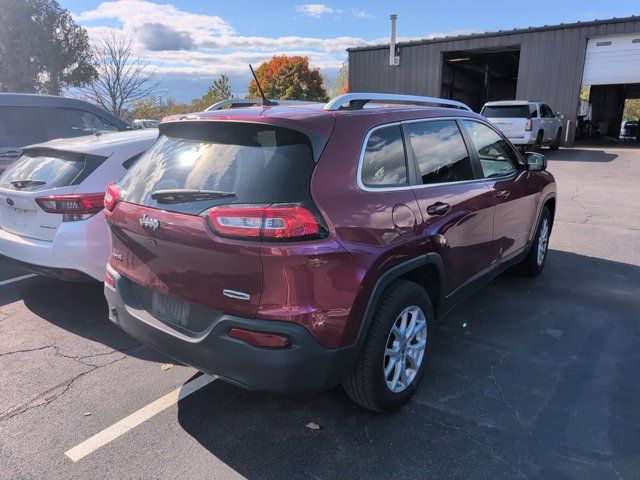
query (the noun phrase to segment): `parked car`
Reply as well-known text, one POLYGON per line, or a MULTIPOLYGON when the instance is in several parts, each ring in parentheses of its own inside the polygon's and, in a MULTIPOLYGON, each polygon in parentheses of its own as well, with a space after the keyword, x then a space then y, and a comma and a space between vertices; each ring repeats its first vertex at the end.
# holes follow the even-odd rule
POLYGON ((19 158, 0 178, 0 254, 21 262, 28 270, 66 280, 94 279, 104 281, 105 266, 109 256, 109 234, 103 211, 104 193, 108 183, 117 181, 145 150, 149 148, 157 138, 158 130, 145 130, 138 132, 125 132, 50 141, 25 148, 19 158))
POLYGON ((545 103, 529 101, 497 101, 485 103, 480 113, 501 130, 514 145, 520 148, 538 151, 546 144, 552 150, 557 150, 560 146, 562 135, 562 117, 560 113, 554 114, 552 109, 545 103))
POLYGON ((620 136, 620 140, 627 141, 640 141, 640 121, 628 120, 622 122, 621 127, 620 136))
POLYGON ((105 197, 105 214, 111 230, 112 250, 104 286, 111 320, 135 337, 179 361, 249 389, 306 395, 343 383, 347 394, 358 404, 378 412, 398 409, 414 392, 424 372, 433 321, 483 283, 517 263, 526 274, 536 277, 543 269, 555 211, 556 186, 541 154, 532 152, 523 157, 494 126, 459 102, 425 97, 353 93, 339 96, 325 105, 269 106, 238 108, 172 117, 161 123, 159 140, 117 184, 109 187, 105 197), (369 102, 439 103, 452 108, 399 105, 362 108, 369 102))
POLYGON ((133 128, 136 129, 140 129, 157 128, 160 122, 158 120, 148 119, 135 119, 133 122, 133 128))
POLYGON ((19 156, 22 147, 32 144, 40 143, 57 138, 67 138, 87 135, 96 132, 101 133, 131 130, 130 126, 110 113, 92 104, 76 99, 56 96, 9 93, 0 93, 0 173, 19 156))

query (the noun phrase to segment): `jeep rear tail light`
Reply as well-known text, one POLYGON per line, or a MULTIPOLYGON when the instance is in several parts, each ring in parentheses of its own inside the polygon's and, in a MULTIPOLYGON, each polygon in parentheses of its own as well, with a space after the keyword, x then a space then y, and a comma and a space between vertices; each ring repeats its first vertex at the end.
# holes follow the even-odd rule
POLYGON ((320 226, 313 213, 304 207, 297 205, 291 206, 273 206, 266 209, 263 221, 263 236, 267 238, 297 238, 317 235, 320 231, 320 226))
POLYGON ((63 222, 84 220, 94 215, 103 209, 103 193, 89 193, 87 194, 57 195, 53 195, 37 198, 36 202, 45 212, 53 214, 63 214, 63 222))
POLYGON ((107 189, 103 197, 104 208, 110 212, 114 210, 116 204, 120 198, 121 194, 120 190, 117 187, 114 183, 110 183, 107 187, 107 189))
POLYGON ((286 240, 312 238, 320 235, 324 232, 324 228, 315 215, 310 210, 299 204, 293 204, 279 205, 275 204, 270 206, 221 206, 212 208, 208 213, 209 219, 215 232, 222 236, 238 238, 274 240, 286 240))
POLYGON ((531 118, 528 118, 526 121, 525 127, 525 131, 532 131, 533 123, 531 118))

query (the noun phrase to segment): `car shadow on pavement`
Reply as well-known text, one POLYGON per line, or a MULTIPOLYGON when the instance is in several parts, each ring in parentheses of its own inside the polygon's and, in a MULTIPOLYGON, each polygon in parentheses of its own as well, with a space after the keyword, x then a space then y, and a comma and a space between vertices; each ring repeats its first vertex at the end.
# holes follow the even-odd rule
POLYGON ((579 162, 596 163, 606 163, 614 161, 619 155, 602 150, 577 148, 572 148, 570 149, 562 149, 555 151, 546 151, 542 152, 549 161, 579 162))
POLYGON ((640 436, 640 418, 638 412, 640 357, 640 267, 551 250, 545 272, 536 281, 524 278, 509 270, 462 303, 430 330, 432 342, 425 378, 414 398, 399 412, 386 416, 370 413, 352 404, 339 387, 314 397, 298 399, 248 392, 217 380, 178 403, 178 419, 184 430, 229 467, 248 478, 531 478, 584 479, 632 478, 638 471, 637 441, 640 436))
POLYGON ((168 362, 168 358, 149 348, 137 348, 141 343, 113 324, 108 318, 108 308, 104 296, 102 283, 94 282, 68 282, 42 277, 30 281, 21 291, 21 297, 27 309, 44 320, 74 334, 95 342, 101 343, 115 350, 125 352, 131 356, 145 360, 160 362, 168 362))

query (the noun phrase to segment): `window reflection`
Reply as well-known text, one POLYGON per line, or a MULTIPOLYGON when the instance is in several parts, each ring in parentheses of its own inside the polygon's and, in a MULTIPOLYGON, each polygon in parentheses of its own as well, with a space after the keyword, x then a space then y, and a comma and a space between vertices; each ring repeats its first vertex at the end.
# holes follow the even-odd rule
POLYGON ((399 126, 393 126, 374 131, 369 137, 363 160, 362 171, 362 180, 365 185, 374 187, 403 185, 407 183, 407 175, 404 146, 401 131, 399 126))
POLYGON ((424 184, 441 183, 469 180, 474 178, 471 161, 462 137, 455 121, 451 120, 444 121, 431 121, 420 123, 411 123, 407 125, 407 129, 412 147, 417 160, 419 171, 424 184))
POLYGON ((463 122, 469 133, 479 155, 481 165, 484 177, 487 178, 497 177, 511 174, 517 170, 517 160, 513 151, 505 140, 492 129, 487 126, 475 121, 465 120, 463 122))
POLYGON ((186 213, 198 213, 216 204, 225 203, 264 203, 305 201, 309 196, 309 184, 314 165, 311 149, 304 137, 283 138, 287 142, 277 143, 275 135, 264 147, 260 142, 265 143, 264 135, 256 137, 256 129, 261 127, 250 126, 248 131, 241 135, 242 127, 234 127, 235 134, 244 138, 233 139, 224 135, 229 126, 218 126, 220 139, 211 137, 205 139, 181 138, 164 135, 133 165, 121 183, 126 201, 186 213), (169 189, 211 190, 231 193, 235 196, 217 200, 158 205, 151 197, 153 191, 169 189))

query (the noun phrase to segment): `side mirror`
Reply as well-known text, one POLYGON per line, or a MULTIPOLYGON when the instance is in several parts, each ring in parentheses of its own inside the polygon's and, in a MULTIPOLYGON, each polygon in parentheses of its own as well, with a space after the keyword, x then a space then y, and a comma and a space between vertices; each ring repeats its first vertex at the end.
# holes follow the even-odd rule
POLYGON ((564 120, 565 116, 566 115, 564 115, 559 112, 557 112, 556 115, 558 117, 562 120, 564 120))
POLYGON ((539 153, 535 152, 525 152, 525 161, 526 169, 530 171, 541 171, 545 170, 547 166, 547 162, 545 156, 539 153))

